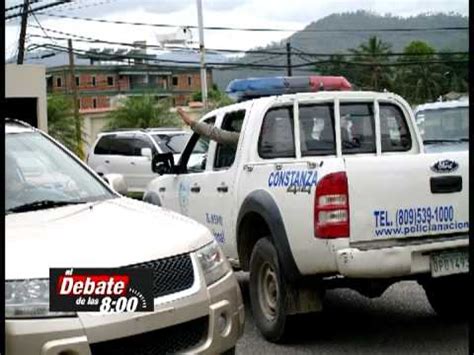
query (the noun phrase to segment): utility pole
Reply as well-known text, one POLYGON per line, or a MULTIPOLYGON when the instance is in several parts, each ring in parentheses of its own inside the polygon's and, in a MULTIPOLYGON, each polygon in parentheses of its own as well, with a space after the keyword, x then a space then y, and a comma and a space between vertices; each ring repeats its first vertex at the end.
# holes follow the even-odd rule
POLYGON ((73 95, 74 119, 75 120, 76 140, 77 148, 76 153, 82 161, 84 158, 84 154, 82 148, 82 138, 81 123, 79 114, 78 99, 78 93, 76 84, 75 71, 74 56, 73 51, 72 40, 68 39, 69 66, 70 70, 70 81, 73 95))
POLYGON ((205 58, 204 35, 203 25, 202 4, 202 0, 197 0, 198 19, 199 35, 200 60, 200 65, 201 69, 200 73, 201 81, 201 87, 202 101, 205 111, 208 105, 207 100, 207 75, 205 63, 205 58))
POLYGON ((292 76, 292 72, 291 55, 291 47, 290 42, 288 42, 286 43, 287 61, 287 74, 288 76, 292 76))
POLYGON ((21 18, 21 25, 18 50, 17 64, 23 64, 24 57, 25 41, 27 24, 28 12, 29 4, 29 0, 24 0, 21 18))

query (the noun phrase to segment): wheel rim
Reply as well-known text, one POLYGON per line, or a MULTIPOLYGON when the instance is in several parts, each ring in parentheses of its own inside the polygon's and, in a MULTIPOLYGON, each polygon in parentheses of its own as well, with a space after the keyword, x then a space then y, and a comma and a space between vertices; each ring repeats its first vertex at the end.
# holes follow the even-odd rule
POLYGON ((279 294, 279 288, 278 281, 276 273, 273 268, 269 263, 264 263, 261 267, 259 272, 258 283, 258 295, 260 306, 263 312, 264 316, 268 319, 272 320, 276 317, 278 308, 279 294))

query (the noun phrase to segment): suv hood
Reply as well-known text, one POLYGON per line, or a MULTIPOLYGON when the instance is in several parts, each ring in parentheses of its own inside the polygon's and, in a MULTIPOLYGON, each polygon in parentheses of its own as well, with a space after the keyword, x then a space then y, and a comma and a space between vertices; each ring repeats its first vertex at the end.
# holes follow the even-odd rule
POLYGON ((5 252, 6 262, 6 279, 41 278, 49 277, 49 267, 119 267, 193 251, 212 241, 213 237, 207 228, 190 219, 171 211, 139 201, 122 197, 104 201, 24 213, 18 213, 5 216, 6 230, 5 252))

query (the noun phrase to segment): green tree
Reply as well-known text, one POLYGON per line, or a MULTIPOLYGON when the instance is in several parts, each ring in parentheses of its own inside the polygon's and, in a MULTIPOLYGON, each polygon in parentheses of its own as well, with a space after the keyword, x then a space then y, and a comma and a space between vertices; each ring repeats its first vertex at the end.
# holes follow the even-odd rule
POLYGON ((386 55, 391 53, 391 44, 384 42, 376 36, 371 36, 367 42, 360 44, 357 48, 349 49, 350 52, 354 54, 353 62, 360 62, 369 64, 364 66, 355 64, 353 70, 356 77, 356 82, 362 89, 369 89, 377 91, 390 88, 392 81, 392 68, 383 65, 389 63, 389 57, 386 55))
POLYGON ((140 128, 163 127, 178 127, 180 122, 175 113, 170 112, 170 102, 166 99, 157 100, 153 95, 145 95, 141 96, 134 96, 128 97, 121 102, 121 106, 117 109, 111 112, 107 117, 111 120, 107 126, 108 129, 127 128, 140 128))
POLYGON ((47 101, 48 132, 53 137, 63 144, 72 151, 77 153, 76 135, 72 101, 70 97, 59 95, 49 95, 47 101))
POLYGON ((438 54, 438 60, 445 62, 441 64, 442 69, 443 79, 441 85, 443 89, 443 94, 450 92, 466 93, 469 88, 469 75, 468 64, 469 58, 468 54, 438 54))
POLYGON ((422 103, 428 101, 435 101, 441 95, 443 90, 442 86, 445 79, 443 77, 443 67, 439 64, 430 62, 436 60, 436 53, 435 49, 425 42, 421 41, 412 41, 404 48, 404 56, 397 61, 401 64, 397 77, 397 84, 399 84, 399 93, 408 99, 411 103, 416 104, 422 103))
POLYGON ((352 83, 357 81, 357 69, 353 66, 347 63, 344 56, 340 54, 331 55, 330 57, 322 63, 316 66, 316 70, 319 74, 327 76, 343 76, 352 83))

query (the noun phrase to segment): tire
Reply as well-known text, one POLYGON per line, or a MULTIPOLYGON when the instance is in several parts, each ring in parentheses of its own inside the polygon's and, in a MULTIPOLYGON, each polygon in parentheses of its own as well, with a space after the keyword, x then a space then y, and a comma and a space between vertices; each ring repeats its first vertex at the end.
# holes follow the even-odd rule
POLYGON ((262 335, 269 341, 277 343, 284 340, 287 327, 288 316, 286 309, 286 292, 281 292, 287 288, 287 282, 281 270, 276 249, 268 238, 261 238, 255 245, 251 255, 250 264, 250 279, 249 288, 251 308, 257 326, 262 335))
POLYGON ((464 274, 460 275, 457 275, 428 280, 422 284, 430 304, 437 314, 441 317, 448 319, 462 320, 467 319, 469 312, 469 301, 470 297, 469 284, 469 279, 468 274, 464 274))

